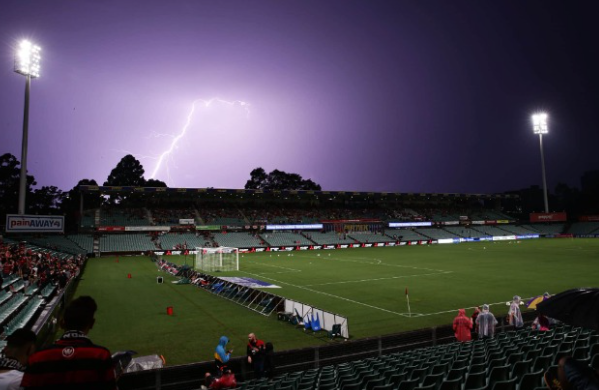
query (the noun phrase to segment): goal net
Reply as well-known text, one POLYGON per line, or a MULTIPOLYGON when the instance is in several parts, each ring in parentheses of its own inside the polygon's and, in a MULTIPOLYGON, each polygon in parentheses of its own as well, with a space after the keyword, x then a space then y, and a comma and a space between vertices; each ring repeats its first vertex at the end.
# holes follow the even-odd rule
POLYGON ((227 271, 234 271, 239 270, 239 252, 238 248, 229 247, 207 248, 200 248, 196 248, 197 251, 194 264, 194 269, 208 272, 227 271))

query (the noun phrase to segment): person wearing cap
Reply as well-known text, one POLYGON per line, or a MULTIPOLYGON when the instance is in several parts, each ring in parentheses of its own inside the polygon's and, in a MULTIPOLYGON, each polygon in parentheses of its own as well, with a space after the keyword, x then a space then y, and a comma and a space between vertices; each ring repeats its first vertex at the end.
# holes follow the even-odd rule
POLYGON ((494 337, 495 327, 498 322, 493 314, 489 310, 489 305, 485 303, 482 307, 482 312, 478 315, 476 319, 476 323, 478 330, 478 338, 481 339, 491 338, 494 337))
POLYGON ((0 359, 0 390, 14 390, 21 389, 20 385, 22 380, 28 358, 35 352, 35 347, 36 337, 35 333, 30 330, 20 328, 16 330, 6 338, 7 344, 0 359))
POLYGON ((510 308, 508 314, 508 320, 509 324, 513 326, 515 330, 521 329, 524 324, 521 312, 520 307, 521 298, 517 295, 515 295, 511 304, 510 303, 510 308))

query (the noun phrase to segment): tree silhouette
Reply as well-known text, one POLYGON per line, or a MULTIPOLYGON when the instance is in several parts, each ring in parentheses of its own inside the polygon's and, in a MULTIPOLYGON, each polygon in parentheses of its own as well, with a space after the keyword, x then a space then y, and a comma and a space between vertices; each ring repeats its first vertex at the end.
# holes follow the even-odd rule
POLYGON ((303 179, 299 174, 293 173, 288 173, 275 169, 267 175, 263 168, 259 167, 251 171, 250 175, 250 179, 246 182, 245 189, 274 190, 321 190, 321 186, 317 184, 310 179, 303 179))
MULTIPOLYGON (((0 217, 3 221, 6 213, 16 213, 18 209, 19 183, 20 181, 20 163, 15 156, 9 153, 5 153, 0 158, 0 217)), ((30 198, 31 190, 31 186, 36 184, 34 177, 30 175, 27 175, 27 184, 26 188, 27 194, 26 199, 30 198)))
POLYGON ((145 186, 145 180, 143 176, 145 172, 143 167, 139 161, 132 155, 127 155, 120 160, 120 161, 117 165, 111 172, 104 184, 106 186, 145 186))

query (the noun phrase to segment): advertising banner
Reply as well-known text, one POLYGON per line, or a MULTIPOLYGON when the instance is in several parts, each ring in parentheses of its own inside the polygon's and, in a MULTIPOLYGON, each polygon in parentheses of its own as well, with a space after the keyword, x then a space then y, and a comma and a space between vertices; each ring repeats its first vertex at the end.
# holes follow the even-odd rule
POLYGON ((555 213, 531 213, 530 216, 530 222, 557 222, 555 221, 563 222, 567 220, 567 214, 564 212, 559 212, 555 213))
POLYGON ((217 230, 221 230, 221 226, 219 225, 196 225, 195 229, 198 230, 209 230, 213 231, 217 230))
POLYGON ((583 222, 598 221, 599 221, 599 215, 589 215, 585 216, 581 216, 579 217, 579 221, 583 222))
POLYGON ((387 225, 391 228, 412 227, 417 227, 432 226, 432 222, 391 222, 387 225))
POLYGON ((125 227, 123 226, 101 226, 97 228, 97 231, 105 232, 120 231, 125 231, 125 227))
POLYGON ((170 227, 166 226, 126 226, 124 231, 170 231, 170 227))
POLYGON ((297 230, 318 229, 323 229, 323 224, 286 224, 284 225, 266 225, 266 230, 297 230))
POLYGON ((195 220, 193 219, 179 219, 179 224, 182 225, 193 225, 195 224, 195 220))
POLYGON ((38 232, 43 233, 64 233, 64 216, 34 215, 25 215, 7 214, 6 219, 6 233, 34 233, 38 232))

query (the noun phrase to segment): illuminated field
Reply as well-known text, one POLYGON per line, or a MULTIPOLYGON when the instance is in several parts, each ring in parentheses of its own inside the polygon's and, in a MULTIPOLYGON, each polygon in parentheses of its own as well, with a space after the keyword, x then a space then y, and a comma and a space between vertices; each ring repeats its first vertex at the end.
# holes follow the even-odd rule
MULTIPOLYGON (((497 316, 506 315, 506 301, 516 294, 526 298, 539 295, 546 291, 554 293, 573 287, 594 286, 599 278, 599 240, 569 239, 542 239, 514 242, 357 249, 279 253, 244 254, 240 259, 241 271, 226 276, 250 276, 281 287, 269 290, 278 295, 301 301, 348 317, 351 337, 357 338, 449 323, 459 309, 489 303, 497 316), (412 316, 408 316, 405 294, 406 286, 409 290, 412 316)), ((178 364, 212 359, 217 340, 222 334, 229 337, 237 355, 244 355, 248 332, 254 332, 267 341, 272 341, 278 350, 308 346, 324 342, 277 320, 275 316, 265 317, 190 285, 176 285, 169 282, 177 279, 166 275, 165 284, 156 284, 156 276, 163 275, 147 257, 121 257, 117 263, 114 258, 90 259, 76 295, 90 294, 99 302, 98 320, 91 336, 95 342, 108 346, 111 350, 132 349, 143 355, 155 353, 164 354, 168 364, 178 364), (166 316, 167 306, 174 306, 175 316, 166 316)), ((169 257, 171 261, 191 263, 191 259, 169 257)))

